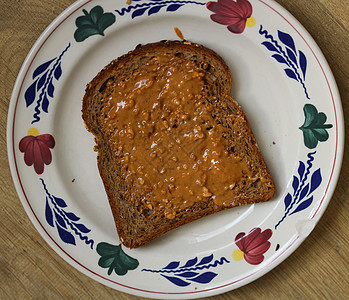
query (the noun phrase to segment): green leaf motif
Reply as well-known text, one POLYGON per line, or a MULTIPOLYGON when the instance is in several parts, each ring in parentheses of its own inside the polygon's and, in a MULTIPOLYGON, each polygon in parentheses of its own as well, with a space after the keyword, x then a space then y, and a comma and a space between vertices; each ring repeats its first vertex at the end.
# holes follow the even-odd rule
POLYGON ((139 264, 138 260, 129 256, 122 250, 121 245, 112 245, 105 242, 102 242, 97 245, 96 251, 101 257, 98 262, 98 265, 103 268, 108 268, 108 275, 112 275, 113 269, 117 275, 125 275, 129 270, 133 270, 137 268, 139 264))
POLYGON ((304 142, 305 146, 311 149, 315 148, 320 140, 320 142, 328 141, 329 136, 327 129, 333 128, 333 124, 325 124, 327 119, 326 115, 322 112, 318 112, 315 106, 311 104, 305 104, 303 108, 305 119, 304 124, 300 128, 303 132, 304 142))
POLYGON ((84 15, 77 18, 75 22, 77 28, 74 34, 74 37, 77 42, 81 42, 93 35, 98 34, 104 36, 105 29, 112 25, 116 19, 114 13, 104 13, 102 6, 94 6, 89 13, 84 9, 83 10, 84 15))

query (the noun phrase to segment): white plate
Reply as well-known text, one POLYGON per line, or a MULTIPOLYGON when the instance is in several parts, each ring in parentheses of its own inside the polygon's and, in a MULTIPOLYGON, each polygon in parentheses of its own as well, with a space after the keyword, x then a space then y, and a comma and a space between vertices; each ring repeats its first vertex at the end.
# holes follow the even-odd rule
MULTIPOLYGON (((136 295, 158 298, 194 298, 222 293, 249 283, 272 269, 293 252, 308 235, 324 212, 336 185, 343 154, 343 119, 339 94, 331 72, 320 50, 306 31, 291 15, 273 1, 250 0, 246 1, 220 0, 219 4, 206 5, 206 1, 154 0, 137 0, 128 5, 123 1, 82 0, 75 3, 60 15, 43 33, 30 52, 18 76, 10 104, 8 119, 8 154, 13 177, 18 194, 31 220, 47 242, 69 263, 88 276, 110 287, 136 295), (138 249, 130 250, 120 245, 107 199, 97 170, 93 138, 84 127, 81 116, 81 102, 86 84, 110 61, 140 44, 167 39, 178 39, 173 28, 178 27, 186 39, 203 44, 219 53, 229 65, 234 79, 233 94, 245 111, 276 185, 276 194, 270 202, 223 211, 181 227, 138 249), (239 24, 219 24, 213 20, 222 19, 223 4, 230 15, 241 14, 239 24), (236 243, 235 239, 255 228, 254 233, 236 243), (226 25, 236 29, 244 32, 236 33, 229 30, 226 25), (210 17, 216 8, 218 17, 210 17)), ((237 19, 228 18, 229 23, 235 23, 237 19)))

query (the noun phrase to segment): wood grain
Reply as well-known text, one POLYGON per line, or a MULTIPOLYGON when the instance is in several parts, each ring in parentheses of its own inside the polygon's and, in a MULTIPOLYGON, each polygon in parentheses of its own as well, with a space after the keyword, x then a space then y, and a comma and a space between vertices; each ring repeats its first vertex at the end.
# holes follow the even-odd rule
MULTIPOLYGON (((8 165, 6 145, 6 132, 7 112, 13 86, 21 66, 27 54, 44 29, 66 8, 74 2, 70 0, 33 0, 29 1, 17 0, 9 1, 1 0, 0 23, 0 135, 1 146, 0 151, 0 186, 1 194, 0 217, 1 221, 0 232, 0 299, 116 299, 135 300, 141 298, 116 291, 90 279, 69 265, 47 245, 31 223, 22 206, 15 190, 8 165)), ((209 299, 227 300, 236 299, 349 299, 348 243, 349 237, 349 207, 348 203, 349 187, 349 155, 345 151, 342 172, 335 193, 324 215, 314 230, 301 246, 284 262, 261 278, 239 289, 209 299)), ((278 0, 278 2, 294 15, 311 34, 323 52, 333 72, 338 85, 342 100, 345 119, 349 117, 348 97, 349 93, 349 2, 341 0, 278 0)), ((347 146, 349 129, 346 124, 346 144, 347 146)))

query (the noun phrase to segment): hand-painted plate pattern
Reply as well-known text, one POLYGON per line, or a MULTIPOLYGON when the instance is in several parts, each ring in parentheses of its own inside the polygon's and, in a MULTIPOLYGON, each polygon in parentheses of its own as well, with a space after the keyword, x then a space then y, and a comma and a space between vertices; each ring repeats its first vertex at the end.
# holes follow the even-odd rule
POLYGON ((8 119, 8 152, 13 178, 22 203, 35 226, 49 244, 66 260, 88 276, 116 289, 137 295, 158 298, 194 298, 218 294, 241 286, 261 276, 273 268, 294 251, 310 232, 326 208, 335 187, 341 163, 343 148, 343 122, 340 100, 332 74, 316 44, 291 15, 272 1, 252 0, 184 1, 180 0, 134 0, 127 4, 122 1, 79 0, 60 15, 39 39, 28 56, 19 74, 12 96, 8 119), (275 180, 277 192, 274 198, 266 203, 237 208, 213 215, 176 229, 146 246, 133 250, 125 248, 119 242, 106 196, 98 174, 92 136, 86 132, 81 119, 81 101, 85 86, 102 67, 115 58, 134 48, 137 44, 176 38, 174 26, 180 29, 186 39, 206 45, 221 54, 231 68, 234 79, 233 94, 247 114, 268 166, 275 180))

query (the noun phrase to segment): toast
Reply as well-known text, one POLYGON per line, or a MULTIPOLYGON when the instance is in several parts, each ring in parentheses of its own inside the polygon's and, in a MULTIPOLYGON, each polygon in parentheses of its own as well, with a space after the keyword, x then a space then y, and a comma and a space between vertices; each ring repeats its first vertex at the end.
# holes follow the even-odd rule
POLYGON ((130 248, 135 248, 145 244, 168 231, 182 225, 227 208, 266 201, 272 198, 275 188, 246 117, 236 101, 230 96, 232 79, 229 68, 218 54, 204 46, 186 41, 163 41, 140 46, 110 63, 87 85, 82 106, 82 117, 88 130, 95 135, 98 167, 115 221, 118 234, 122 244, 130 248))

